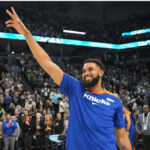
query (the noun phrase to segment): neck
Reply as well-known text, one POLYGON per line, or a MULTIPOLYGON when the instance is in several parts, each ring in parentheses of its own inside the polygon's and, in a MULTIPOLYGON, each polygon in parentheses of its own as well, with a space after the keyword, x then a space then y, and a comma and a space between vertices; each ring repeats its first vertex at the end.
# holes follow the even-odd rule
POLYGON ((37 121, 40 121, 40 118, 37 118, 37 121))

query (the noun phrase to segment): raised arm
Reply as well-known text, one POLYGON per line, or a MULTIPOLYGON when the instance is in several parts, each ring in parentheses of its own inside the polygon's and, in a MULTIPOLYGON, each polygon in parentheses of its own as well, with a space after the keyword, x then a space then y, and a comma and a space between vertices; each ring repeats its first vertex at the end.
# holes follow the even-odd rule
POLYGON ((43 69, 48 73, 58 86, 59 86, 62 80, 63 76, 63 71, 55 64, 52 61, 48 55, 39 45, 34 39, 30 32, 29 31, 24 25, 19 18, 13 7, 11 7, 12 13, 10 11, 6 10, 7 14, 13 19, 11 20, 9 20, 5 23, 7 27, 12 27, 16 29, 18 33, 22 34, 26 39, 28 45, 31 51, 35 58, 43 69))

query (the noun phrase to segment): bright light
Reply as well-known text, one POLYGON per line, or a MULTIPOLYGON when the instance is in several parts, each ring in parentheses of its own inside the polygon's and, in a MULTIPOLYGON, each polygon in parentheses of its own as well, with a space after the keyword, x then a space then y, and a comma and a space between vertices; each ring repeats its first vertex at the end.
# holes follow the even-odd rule
POLYGON ((24 53, 21 54, 24 55, 24 53))
POLYGON ((78 34, 85 35, 86 33, 87 32, 82 32, 69 30, 63 30, 63 32, 68 33, 78 34))
POLYGON ((12 51, 12 54, 14 54, 14 51, 12 51))

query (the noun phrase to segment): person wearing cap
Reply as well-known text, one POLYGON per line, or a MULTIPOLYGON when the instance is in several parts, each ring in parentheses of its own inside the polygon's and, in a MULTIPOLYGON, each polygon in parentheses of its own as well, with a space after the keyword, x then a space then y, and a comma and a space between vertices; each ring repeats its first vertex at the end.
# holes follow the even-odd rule
POLYGON ((25 108, 27 111, 31 111, 33 103, 35 105, 37 104, 31 100, 33 99, 29 98, 29 101, 27 103, 26 101, 25 108))
POLYGON ((44 83, 44 88, 42 88, 41 93, 42 93, 42 97, 45 97, 43 98, 48 99, 49 92, 50 92, 49 88, 47 88, 47 83, 44 83))
POLYGON ((148 105, 144 105, 143 108, 143 113, 139 115, 137 120, 136 123, 135 128, 136 126, 136 132, 137 130, 138 134, 142 135, 142 140, 144 144, 144 150, 148 150, 149 149, 150 137, 150 116, 149 107, 148 105))

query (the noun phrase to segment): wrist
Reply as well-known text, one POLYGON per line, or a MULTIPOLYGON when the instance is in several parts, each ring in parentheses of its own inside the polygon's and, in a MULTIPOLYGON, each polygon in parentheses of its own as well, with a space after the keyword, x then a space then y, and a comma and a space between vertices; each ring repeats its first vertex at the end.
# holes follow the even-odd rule
POLYGON ((26 39, 27 37, 27 36, 31 34, 29 30, 27 29, 26 28, 24 35, 23 35, 26 39))

